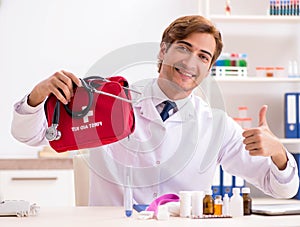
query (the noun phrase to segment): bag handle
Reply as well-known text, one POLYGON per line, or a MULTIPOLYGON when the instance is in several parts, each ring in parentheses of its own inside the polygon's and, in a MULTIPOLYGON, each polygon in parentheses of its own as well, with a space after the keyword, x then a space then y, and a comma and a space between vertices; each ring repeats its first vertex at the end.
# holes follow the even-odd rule
POLYGON ((91 76, 84 79, 88 80, 88 84, 90 88, 94 92, 100 94, 101 94, 115 98, 132 104, 136 102, 138 100, 131 100, 129 97, 128 92, 130 91, 134 92, 138 94, 143 94, 140 92, 135 90, 128 87, 128 84, 126 80, 126 85, 121 87, 125 90, 125 92, 128 98, 126 99, 110 93, 98 90, 96 88, 93 84, 93 81, 100 80, 104 82, 111 82, 110 80, 99 76, 91 76))

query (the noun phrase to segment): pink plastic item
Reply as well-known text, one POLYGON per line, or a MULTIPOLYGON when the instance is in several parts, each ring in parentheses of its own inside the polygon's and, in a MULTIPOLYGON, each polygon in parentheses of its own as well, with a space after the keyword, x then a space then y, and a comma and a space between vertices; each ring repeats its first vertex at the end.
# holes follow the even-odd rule
POLYGON ((179 200, 179 196, 175 194, 165 194, 157 198, 150 204, 146 210, 149 211, 154 211, 154 215, 157 216, 158 206, 165 204, 169 202, 178 202, 179 200))

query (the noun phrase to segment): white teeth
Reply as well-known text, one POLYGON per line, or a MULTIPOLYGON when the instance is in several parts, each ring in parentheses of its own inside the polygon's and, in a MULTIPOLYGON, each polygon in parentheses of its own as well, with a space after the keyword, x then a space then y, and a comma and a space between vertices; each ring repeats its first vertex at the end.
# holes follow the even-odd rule
POLYGON ((176 68, 177 71, 182 74, 186 76, 191 78, 194 77, 193 74, 191 74, 185 71, 185 69, 183 72, 180 68, 176 68))
POLYGON ((181 73, 184 75, 189 77, 193 77, 194 76, 188 73, 181 73))
POLYGON ((188 77, 193 77, 193 75, 189 73, 185 72, 182 72, 180 69, 179 71, 180 73, 188 77))

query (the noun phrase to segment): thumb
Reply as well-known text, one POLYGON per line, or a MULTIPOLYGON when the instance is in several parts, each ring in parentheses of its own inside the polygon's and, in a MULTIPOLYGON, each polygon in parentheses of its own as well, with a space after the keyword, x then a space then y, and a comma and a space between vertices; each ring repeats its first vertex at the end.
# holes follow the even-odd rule
POLYGON ((259 127, 264 126, 268 126, 266 116, 268 106, 267 105, 263 105, 260 110, 259 113, 259 125, 258 125, 259 127))

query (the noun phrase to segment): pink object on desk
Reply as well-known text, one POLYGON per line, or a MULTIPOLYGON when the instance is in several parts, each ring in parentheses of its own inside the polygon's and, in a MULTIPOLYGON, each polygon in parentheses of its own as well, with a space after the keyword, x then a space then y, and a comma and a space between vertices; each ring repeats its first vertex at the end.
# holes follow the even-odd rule
POLYGON ((158 207, 161 205, 165 204, 169 202, 178 202, 179 200, 179 196, 175 194, 165 194, 157 198, 150 204, 146 210, 149 211, 154 211, 154 215, 156 216, 157 215, 158 207))

